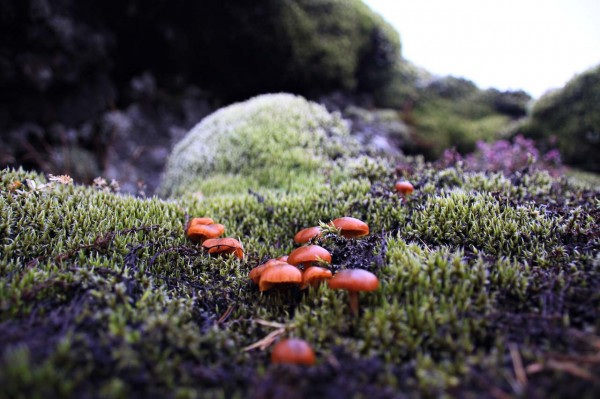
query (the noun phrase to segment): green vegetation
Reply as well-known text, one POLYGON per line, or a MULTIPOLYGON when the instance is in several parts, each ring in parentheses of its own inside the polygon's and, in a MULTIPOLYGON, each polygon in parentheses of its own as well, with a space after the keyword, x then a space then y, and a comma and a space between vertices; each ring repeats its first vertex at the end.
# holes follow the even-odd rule
POLYGON ((327 170, 331 169, 335 159, 356 153, 358 147, 348 135, 348 128, 339 115, 332 115, 322 106, 299 97, 287 94, 268 94, 223 108, 201 121, 175 148, 170 157, 163 181, 162 193, 171 196, 199 192, 203 195, 242 192, 263 187, 282 188, 293 191, 305 190, 325 181, 327 170))
POLYGON ((596 172, 600 172, 600 159, 598 155, 600 151, 600 111, 598 105, 600 101, 600 65, 575 77, 563 88, 545 95, 535 103, 531 116, 527 122, 521 129, 524 134, 535 139, 539 142, 551 147, 558 147, 566 164, 596 172))
POLYGON ((522 92, 501 92, 492 89, 484 91, 480 90, 470 81, 463 79, 451 77, 444 77, 433 80, 416 94, 413 108, 404 108, 404 119, 414 126, 416 144, 420 147, 419 151, 432 159, 438 158, 445 149, 454 147, 461 153, 467 153, 473 151, 478 140, 491 141, 502 138, 510 129, 511 124, 516 119, 525 115, 529 96, 522 92))
MULTIPOLYGON (((292 1, 263 0, 260 5, 244 2, 219 2, 208 4, 187 4, 175 13, 181 47, 194 49, 191 54, 178 54, 170 42, 166 54, 173 54, 173 64, 165 67, 177 71, 176 67, 195 77, 195 81, 219 98, 228 101, 244 99, 261 93, 284 91, 311 96, 326 94, 338 90, 349 92, 375 92, 385 88, 400 57, 400 40, 397 32, 360 0, 296 0, 292 1)), ((141 5, 140 10, 144 17, 134 21, 146 25, 172 19, 173 9, 164 4, 141 5)))
MULTIPOLYGON (((330 178, 301 193, 259 186, 256 191, 170 201, 135 199, 80 186, 46 185, 45 177, 19 170, 3 170, 0 179, 0 356, 0 397, 98 396, 109 397, 271 397, 284 392, 292 397, 327 397, 333 394, 390 397, 399 391, 411 396, 471 396, 517 395, 546 397, 597 396, 600 386, 594 378, 600 370, 597 360, 600 298, 599 256, 600 206, 597 193, 541 172, 491 173, 462 171, 460 164, 440 169, 409 159, 402 160, 404 176, 414 182, 416 192, 405 201, 392 190, 397 176, 393 161, 364 157, 332 165, 330 178), (294 288, 262 293, 246 278, 249 270, 269 258, 289 253, 296 230, 341 216, 353 216, 368 222, 372 233, 362 240, 326 235, 319 242, 333 254, 332 271, 360 267, 374 272, 382 282, 378 291, 361 295, 359 317, 352 317, 345 293, 322 287, 301 292, 294 288), (212 258, 184 238, 183 230, 187 217, 210 216, 227 227, 227 235, 241 239, 247 254, 242 262, 232 257, 212 258), (298 336, 312 343, 319 363, 311 368, 270 365, 269 350, 243 350, 283 325, 281 336, 298 336)), ((198 187, 192 182, 180 186, 178 193, 194 192, 198 187)))
POLYGON ((294 63, 291 67, 291 72, 302 82, 322 82, 325 86, 345 89, 371 91, 383 88, 388 81, 393 68, 400 56, 400 42, 397 32, 379 16, 371 11, 361 0, 301 0, 292 2, 282 2, 280 26, 289 42, 294 63))

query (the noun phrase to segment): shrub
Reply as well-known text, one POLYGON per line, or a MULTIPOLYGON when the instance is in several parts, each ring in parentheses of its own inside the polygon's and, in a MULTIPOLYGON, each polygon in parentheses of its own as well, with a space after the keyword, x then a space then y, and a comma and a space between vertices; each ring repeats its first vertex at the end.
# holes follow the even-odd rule
POLYGON ((545 95, 535 103, 530 119, 521 130, 524 135, 535 139, 545 146, 557 146, 563 156, 564 163, 592 171, 600 172, 600 166, 600 114, 600 65, 575 77, 563 88, 545 95))

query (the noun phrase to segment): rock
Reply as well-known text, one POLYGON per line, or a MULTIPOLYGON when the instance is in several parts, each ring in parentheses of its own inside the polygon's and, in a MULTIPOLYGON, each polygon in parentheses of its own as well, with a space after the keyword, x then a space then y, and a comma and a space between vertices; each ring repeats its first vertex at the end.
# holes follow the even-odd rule
POLYGON ((345 109, 343 114, 350 122, 351 133, 359 142, 363 147, 378 153, 390 156, 397 156, 403 153, 402 149, 411 148, 414 146, 411 139, 411 130, 409 126, 403 122, 398 111, 381 109, 369 110, 354 106, 350 106, 345 109))

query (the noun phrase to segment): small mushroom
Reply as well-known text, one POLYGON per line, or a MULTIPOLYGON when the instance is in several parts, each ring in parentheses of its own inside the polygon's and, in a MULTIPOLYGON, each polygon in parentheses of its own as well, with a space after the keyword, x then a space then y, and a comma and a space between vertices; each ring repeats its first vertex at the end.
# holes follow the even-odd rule
POLYGON ((212 238, 204 241, 202 245, 208 252, 210 254, 221 254, 232 253, 239 259, 243 259, 243 248, 241 244, 238 240, 231 238, 212 238))
POLYGON ((358 292, 363 291, 375 291, 379 286, 379 279, 372 273, 363 269, 346 269, 337 273, 327 282, 330 289, 343 289, 348 291, 350 303, 350 307, 354 315, 358 314, 358 292))
POLYGON ((313 365, 316 361, 316 356, 311 346, 304 340, 296 338, 280 340, 274 347, 271 356, 272 363, 279 364, 313 365))
POLYGON ((225 231, 225 226, 218 224, 196 224, 189 227, 187 231, 187 236, 191 241, 196 242, 202 242, 210 238, 216 238, 222 235, 225 231))
POLYGON ((347 238, 354 238, 367 235, 369 234, 369 228, 367 224, 360 220, 352 217, 343 217, 335 219, 331 222, 336 228, 341 230, 341 235, 347 238))
POLYGON ((405 180, 400 180, 395 183, 395 188, 397 192, 404 196, 412 194, 414 190, 414 186, 409 182, 405 180))
POLYGON ((197 217, 189 220, 185 227, 186 234, 190 227, 196 225, 207 225, 215 223, 213 222, 215 221, 211 218, 207 217, 197 217))
POLYGON ((316 263, 320 260, 329 263, 331 263, 332 258, 330 253, 324 248, 320 246, 316 245, 308 245, 296 249, 291 252, 288 256, 288 263, 296 266, 301 265, 307 266, 316 263))
POLYGON ((265 269, 276 265, 287 264, 285 261, 281 261, 278 259, 269 259, 268 261, 252 269, 249 273, 249 277, 255 284, 259 284, 260 278, 265 269))
POLYGON ((283 262, 267 267, 261 273, 259 281, 259 290, 264 291, 268 290, 277 284, 300 284, 302 281, 302 272, 296 267, 290 264, 283 262))
POLYGON ((321 235, 321 228, 317 226, 313 227, 311 227, 303 229, 297 232, 295 236, 294 237, 294 241, 299 244, 306 244, 312 239, 321 235))
POLYGON ((317 266, 312 266, 305 269, 302 274, 302 280, 301 289, 306 289, 310 286, 316 286, 320 283, 329 279, 332 278, 332 272, 325 268, 317 266))

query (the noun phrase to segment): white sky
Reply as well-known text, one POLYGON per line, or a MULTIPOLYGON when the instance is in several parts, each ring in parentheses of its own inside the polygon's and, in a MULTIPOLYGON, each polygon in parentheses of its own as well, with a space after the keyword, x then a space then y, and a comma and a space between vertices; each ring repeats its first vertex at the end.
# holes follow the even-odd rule
POLYGON ((561 87, 574 76, 600 63, 600 0, 363 0, 375 11, 384 17, 400 34, 403 57, 437 75, 451 75, 472 80, 482 89, 493 87, 502 90, 523 89, 534 97, 538 97, 549 89, 561 87))

